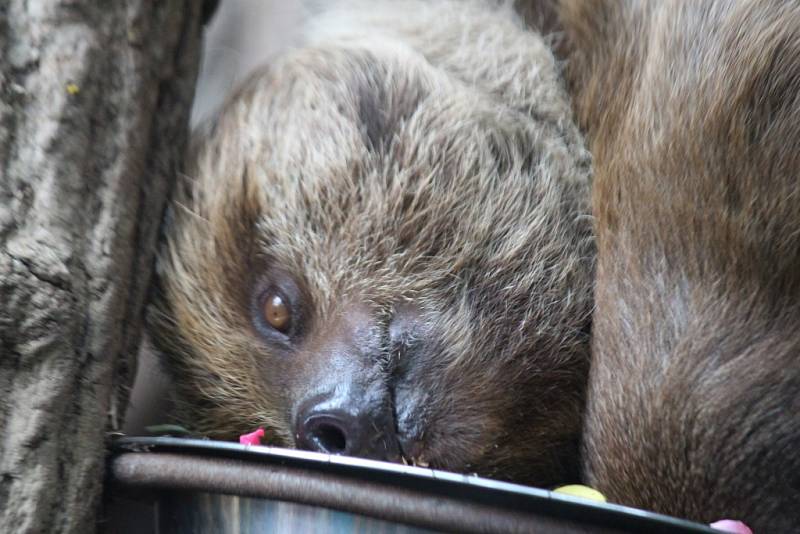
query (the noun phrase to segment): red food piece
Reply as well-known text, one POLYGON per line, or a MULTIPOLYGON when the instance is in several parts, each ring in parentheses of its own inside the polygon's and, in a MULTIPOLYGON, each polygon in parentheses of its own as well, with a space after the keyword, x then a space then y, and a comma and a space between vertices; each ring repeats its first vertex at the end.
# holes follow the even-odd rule
POLYGON ((239 440, 240 444, 247 445, 261 445, 261 439, 265 434, 264 428, 259 428, 251 433, 240 435, 239 440))

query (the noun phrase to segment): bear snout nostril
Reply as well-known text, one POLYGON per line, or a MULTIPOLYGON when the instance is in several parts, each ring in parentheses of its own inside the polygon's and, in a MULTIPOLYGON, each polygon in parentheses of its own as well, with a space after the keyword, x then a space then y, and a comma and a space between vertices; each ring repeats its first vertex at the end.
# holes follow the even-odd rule
POLYGON ((301 413, 297 420, 295 435, 297 448, 329 454, 353 456, 383 460, 392 460, 397 454, 398 444, 387 416, 377 417, 369 412, 353 414, 346 410, 317 407, 301 413))
POLYGON ((347 436, 353 432, 348 432, 343 421, 334 416, 323 416, 313 416, 307 419, 304 425, 305 431, 301 433, 301 439, 305 433, 304 443, 308 449, 331 454, 348 454, 348 441, 352 443, 352 435, 349 441, 347 436))

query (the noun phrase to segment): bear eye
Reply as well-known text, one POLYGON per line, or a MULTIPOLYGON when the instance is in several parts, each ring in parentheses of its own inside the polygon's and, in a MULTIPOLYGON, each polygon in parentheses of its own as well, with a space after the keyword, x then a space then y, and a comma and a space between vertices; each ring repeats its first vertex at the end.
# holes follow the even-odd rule
POLYGON ((281 295, 275 292, 269 292, 265 298, 263 308, 263 316, 266 323, 276 330, 282 333, 288 333, 291 326, 291 313, 289 305, 286 299, 281 295))

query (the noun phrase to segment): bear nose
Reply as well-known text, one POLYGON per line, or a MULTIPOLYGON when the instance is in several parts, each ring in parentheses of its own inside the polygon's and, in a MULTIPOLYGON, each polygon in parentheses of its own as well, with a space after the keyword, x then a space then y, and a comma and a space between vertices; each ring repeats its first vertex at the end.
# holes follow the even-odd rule
POLYGON ((329 412, 325 413, 310 413, 301 424, 297 437, 298 448, 330 454, 337 454, 354 456, 369 452, 362 437, 362 423, 358 422, 359 418, 343 412, 329 412))
POLYGON ((380 417, 364 412, 355 414, 341 409, 332 409, 323 405, 316 405, 300 411, 295 434, 296 446, 301 449, 330 454, 353 456, 382 460, 394 460, 398 453, 397 441, 388 418, 380 417))

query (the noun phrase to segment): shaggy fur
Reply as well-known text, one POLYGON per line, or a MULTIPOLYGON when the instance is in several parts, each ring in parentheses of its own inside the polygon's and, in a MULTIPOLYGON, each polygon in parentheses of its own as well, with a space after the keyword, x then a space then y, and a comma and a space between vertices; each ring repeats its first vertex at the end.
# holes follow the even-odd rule
POLYGON ((536 34, 525 28, 507 1, 339 1, 314 20, 308 43, 256 74, 229 100, 216 119, 197 132, 188 181, 178 194, 159 266, 160 290, 152 316, 153 332, 177 383, 186 424, 210 436, 226 439, 264 424, 272 444, 294 446, 293 425, 301 395, 346 363, 330 359, 346 333, 369 342, 349 356, 374 366, 381 378, 372 392, 393 406, 397 435, 417 442, 414 451, 402 451, 410 460, 431 466, 545 485, 577 478, 577 449, 587 372, 594 248, 588 211, 590 163, 559 81, 551 53, 536 34), (254 326, 254 295, 276 280, 291 287, 302 308, 300 332, 287 343, 276 343, 254 326), (415 331, 396 340, 388 331, 410 308, 420 320, 415 331))
POLYGON ((593 202, 598 239, 596 306, 593 324, 593 355, 584 450, 589 481, 613 501, 703 521, 732 517, 745 521, 757 532, 791 532, 800 525, 800 66, 800 5, 794 2, 758 0, 744 2, 675 0, 644 2, 562 2, 561 11, 569 57, 568 69, 580 123, 586 128, 595 167, 593 202))

